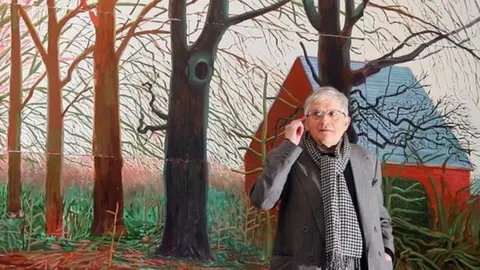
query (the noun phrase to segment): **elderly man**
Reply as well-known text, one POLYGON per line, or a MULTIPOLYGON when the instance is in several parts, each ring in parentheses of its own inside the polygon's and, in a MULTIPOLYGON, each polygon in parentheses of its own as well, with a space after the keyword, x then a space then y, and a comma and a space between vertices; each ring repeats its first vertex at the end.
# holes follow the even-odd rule
POLYGON ((382 270, 393 269, 394 248, 391 221, 388 213, 383 204, 383 196, 381 188, 382 178, 379 161, 375 155, 360 146, 350 143, 345 132, 351 120, 348 114, 348 100, 342 93, 331 87, 322 87, 310 94, 305 103, 305 117, 291 122, 285 129, 285 140, 269 153, 262 173, 252 188, 250 195, 251 202, 257 207, 264 209, 272 209, 281 199, 275 242, 272 253, 271 270, 290 269, 355 270, 357 269, 382 270))

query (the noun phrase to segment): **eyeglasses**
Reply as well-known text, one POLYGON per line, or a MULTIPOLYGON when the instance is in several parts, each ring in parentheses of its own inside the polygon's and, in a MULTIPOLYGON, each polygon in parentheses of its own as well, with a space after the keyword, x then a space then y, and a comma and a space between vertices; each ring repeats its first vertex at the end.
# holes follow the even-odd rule
POLYGON ((346 117, 346 113, 343 112, 338 110, 329 110, 327 111, 317 111, 311 112, 306 115, 306 117, 310 117, 315 120, 319 120, 320 119, 325 115, 327 118, 328 119, 334 121, 338 120, 342 115, 346 117))

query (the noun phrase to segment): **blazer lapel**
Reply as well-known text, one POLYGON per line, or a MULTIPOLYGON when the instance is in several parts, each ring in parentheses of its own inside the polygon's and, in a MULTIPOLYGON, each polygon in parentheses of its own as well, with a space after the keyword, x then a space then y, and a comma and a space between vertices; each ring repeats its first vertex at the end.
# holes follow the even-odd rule
MULTIPOLYGON (((296 177, 302 186, 306 194, 307 200, 309 203, 313 213, 317 226, 319 229, 321 237, 324 238, 325 228, 324 224, 323 207, 322 199, 320 191, 320 172, 317 166, 313 162, 306 152, 304 150, 297 161, 298 169, 296 177)), ((303 148, 303 144, 299 146, 303 148)))
POLYGON ((369 217, 369 200, 371 196, 370 192, 372 189, 372 181, 374 181, 372 173, 368 170, 374 169, 370 166, 370 161, 368 156, 364 155, 354 146, 352 146, 351 156, 350 161, 352 168, 352 172, 354 180, 356 195, 357 193, 357 201, 360 214, 360 223, 362 228, 368 227, 369 217))

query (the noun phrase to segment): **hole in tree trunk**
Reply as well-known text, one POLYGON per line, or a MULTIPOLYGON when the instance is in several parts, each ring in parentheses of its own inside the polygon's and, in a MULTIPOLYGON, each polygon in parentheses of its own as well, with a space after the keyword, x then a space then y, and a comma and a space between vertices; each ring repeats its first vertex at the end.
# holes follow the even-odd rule
POLYGON ((207 63, 202 61, 202 62, 197 63, 195 67, 195 74, 198 79, 203 80, 208 76, 208 72, 209 68, 207 63))

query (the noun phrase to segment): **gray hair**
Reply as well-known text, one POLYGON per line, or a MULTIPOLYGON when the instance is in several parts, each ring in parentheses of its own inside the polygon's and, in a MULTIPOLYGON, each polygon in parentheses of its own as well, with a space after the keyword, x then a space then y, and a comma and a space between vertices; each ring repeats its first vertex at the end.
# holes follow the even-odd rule
POLYGON ((327 98, 332 98, 339 102, 344 109, 345 114, 348 116, 348 112, 349 104, 348 98, 342 93, 335 88, 330 86, 324 86, 313 90, 312 92, 307 98, 304 106, 305 114, 309 113, 310 108, 311 104, 317 101, 323 100, 327 98))

